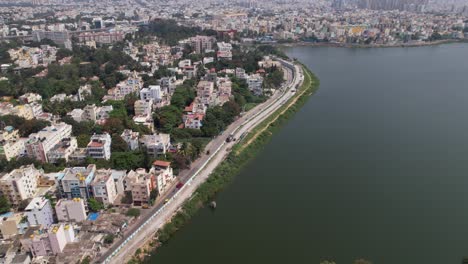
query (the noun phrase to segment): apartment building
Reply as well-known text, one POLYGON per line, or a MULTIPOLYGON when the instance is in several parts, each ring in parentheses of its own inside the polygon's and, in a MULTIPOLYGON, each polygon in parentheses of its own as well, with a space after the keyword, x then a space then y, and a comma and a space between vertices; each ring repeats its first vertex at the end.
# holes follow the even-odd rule
POLYGON ((136 100, 134 104, 135 117, 136 116, 147 116, 152 114, 153 104, 152 98, 147 100, 136 100))
POLYGON ((65 138, 54 147, 52 148, 48 154, 48 161, 51 163, 56 163, 60 161, 61 160, 65 160, 67 163, 69 160, 69 156, 76 150, 78 146, 77 143, 77 139, 74 137, 68 137, 70 138, 65 138))
POLYGON ((19 138, 19 131, 10 126, 6 126, 4 130, 0 132, 0 157, 2 157, 9 161, 14 158, 20 156, 25 155, 26 150, 25 149, 25 143, 26 139, 19 138))
POLYGON ((91 184, 92 190, 92 194, 95 199, 102 203, 106 206, 113 204, 117 196, 116 185, 115 187, 114 179, 112 176, 112 169, 101 169, 96 171, 96 176, 91 184))
POLYGON ((54 223, 53 212, 51 204, 49 200, 43 197, 36 197, 32 199, 32 200, 25 209, 25 215, 27 219, 30 226, 42 226, 47 228, 54 223))
POLYGON ((27 230, 20 239, 21 244, 23 249, 30 253, 34 257, 47 256, 51 256, 56 255, 63 252, 64 248, 68 243, 72 243, 76 241, 74 232, 73 227, 67 224, 55 224, 48 229, 44 229, 38 226, 32 227, 27 230))
POLYGON ((95 159, 104 159, 109 160, 111 156, 111 136, 107 133, 103 133, 105 134, 95 134, 92 136, 90 141, 87 146, 87 156, 88 156, 95 159))
POLYGON ((140 99, 143 100, 153 100, 153 102, 159 102, 162 100, 163 94, 159 85, 153 85, 146 88, 144 88, 140 90, 140 99))
POLYGON ((85 167, 77 167, 67 168, 58 174, 57 179, 57 187, 62 198, 66 198, 70 199, 74 198, 89 199, 92 193, 91 186, 90 186, 95 176, 96 170, 96 165, 92 164, 85 167))
POLYGON ((192 47, 197 54, 205 53, 208 49, 208 51, 213 49, 213 45, 216 41, 215 37, 211 36, 203 36, 197 35, 197 36, 190 38, 189 41, 190 46, 192 47))
POLYGON ((99 124, 103 124, 110 117, 110 113, 113 109, 112 105, 97 107, 96 105, 92 104, 93 105, 88 105, 83 108, 83 112, 79 111, 73 112, 73 111, 68 114, 73 117, 77 122, 86 121, 91 121, 99 124), (81 116, 79 115, 81 112, 81 116))
POLYGON ((43 170, 37 170, 32 163, 31 165, 23 166, 8 173, 3 175, 0 179, 0 189, 3 195, 5 195, 9 201, 13 206, 17 206, 24 200, 31 198, 33 198, 37 191, 38 179, 43 174, 43 170))
POLYGON ((74 198, 72 199, 61 199, 57 202, 55 206, 55 210, 57 217, 58 221, 63 222, 80 222, 85 221, 87 217, 85 204, 84 201, 86 200, 79 198, 74 198))
POLYGON ((117 84, 115 94, 115 96, 124 98, 126 95, 138 93, 143 87, 143 82, 142 78, 138 76, 137 72, 133 72, 130 77, 129 77, 125 80, 117 84))
POLYGON ((155 179, 153 174, 148 172, 144 169, 137 169, 136 171, 132 170, 128 173, 124 181, 125 190, 131 192, 134 205, 139 205, 146 204, 149 202, 151 191, 156 188, 156 184, 155 179))
POLYGON ((140 138, 140 142, 141 146, 145 149, 150 156, 155 157, 166 154, 166 153, 170 146, 170 135, 168 134, 158 133, 160 134, 144 135, 140 138))
POLYGON ((263 77, 258 74, 255 74, 248 76, 246 80, 247 82, 248 88, 253 94, 258 96, 263 94, 263 77))
POLYGON ((232 46, 230 43, 222 42, 218 42, 217 44, 218 50, 217 54, 217 58, 220 59, 232 60, 232 46))
POLYGON ((139 132, 135 132, 129 129, 125 129, 121 135, 121 137, 127 144, 129 149, 131 150, 135 150, 139 148, 139 132))
POLYGON ((197 86, 197 97, 200 102, 208 106, 212 106, 213 105, 215 101, 214 88, 214 82, 206 81, 200 81, 197 86))
POLYGON ((171 167, 171 163, 166 161, 159 160, 155 160, 157 161, 154 161, 153 165, 150 171, 155 177, 159 195, 160 194, 163 194, 174 180, 175 178, 173 174, 173 170, 171 167))
POLYGON ((43 129, 37 133, 31 134, 25 144, 26 153, 29 157, 34 158, 44 163, 48 162, 48 154, 51 149, 58 144, 65 138, 69 138, 71 134, 72 130, 72 126, 68 124, 64 123, 57 123, 43 129))

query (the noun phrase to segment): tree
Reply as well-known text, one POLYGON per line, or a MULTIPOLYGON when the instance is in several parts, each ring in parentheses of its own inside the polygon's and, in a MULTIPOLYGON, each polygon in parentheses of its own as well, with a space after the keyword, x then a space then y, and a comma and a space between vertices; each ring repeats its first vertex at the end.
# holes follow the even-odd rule
POLYGON ((111 134, 121 134, 125 128, 124 124, 123 123, 125 119, 123 120, 119 117, 112 117, 108 118, 103 126, 103 130, 111 134))
POLYGON ((151 189, 150 196, 150 204, 153 204, 159 194, 157 189, 153 189, 152 191, 151 189))
POLYGON ((135 217, 135 218, 140 216, 140 210, 137 208, 131 208, 127 211, 126 215, 131 217, 135 217))
POLYGON ((100 211, 100 210, 104 209, 104 205, 96 200, 97 199, 91 198, 88 201, 88 206, 91 211, 96 212, 100 211))
POLYGON ((124 152, 128 151, 128 146, 127 144, 120 135, 116 134, 113 134, 112 137, 111 151, 114 152, 124 152))
POLYGON ((111 234, 109 234, 105 236, 104 241, 105 244, 109 244, 108 245, 113 243, 115 238, 115 235, 111 234))
POLYGON ((161 132, 166 133, 171 133, 172 130, 180 124, 182 123, 182 110, 177 107, 173 105, 169 105, 171 106, 166 106, 159 109, 158 108, 156 112, 154 115, 155 125, 161 132))
POLYGON ((91 263, 91 259, 90 256, 86 256, 80 263, 81 264, 90 264, 91 263))
POLYGON ((371 264, 373 263, 369 261, 364 259, 358 259, 354 261, 353 264, 371 264))
POLYGON ((132 202, 132 195, 131 191, 125 191, 124 193, 124 197, 123 198, 122 196, 121 203, 126 204, 132 204, 133 200, 132 202))
POLYGON ((87 147, 88 143, 90 142, 90 138, 91 138, 90 134, 81 134, 77 136, 77 143, 79 148, 83 148, 87 147))
POLYGON ((10 211, 11 207, 11 206, 8 200, 5 195, 0 195, 0 214, 3 214, 10 211))
POLYGON ((180 109, 186 106, 187 106, 194 100, 195 96, 195 91, 192 87, 191 85, 184 83, 184 84, 177 86, 171 99, 171 104, 180 109))

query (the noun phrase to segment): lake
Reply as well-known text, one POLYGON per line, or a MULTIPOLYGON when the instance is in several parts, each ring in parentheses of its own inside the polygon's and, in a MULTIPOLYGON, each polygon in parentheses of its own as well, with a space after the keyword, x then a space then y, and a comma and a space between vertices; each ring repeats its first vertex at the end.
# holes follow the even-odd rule
POLYGON ((364 258, 376 264, 459 264, 468 251, 468 44, 448 44, 447 45, 409 48, 352 49, 325 47, 297 47, 286 49, 287 54, 306 64, 321 80, 320 89, 294 117, 277 133, 263 150, 216 199, 218 207, 215 212, 205 208, 163 248, 150 259, 149 263, 218 263, 319 264, 321 260, 332 260, 339 264, 351 264, 355 259, 364 258))

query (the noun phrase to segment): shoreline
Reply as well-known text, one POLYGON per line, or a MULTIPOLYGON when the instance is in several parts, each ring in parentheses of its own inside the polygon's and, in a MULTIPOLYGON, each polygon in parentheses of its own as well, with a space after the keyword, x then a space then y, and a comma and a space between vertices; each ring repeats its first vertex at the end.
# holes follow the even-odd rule
POLYGON ((276 43, 272 45, 282 47, 286 47, 290 48, 293 47, 301 46, 322 47, 326 47, 349 48, 361 48, 365 49, 380 48, 401 48, 418 47, 435 46, 444 44, 459 43, 468 43, 468 40, 464 39, 446 39, 448 40, 443 40, 428 42, 409 43, 387 44, 361 44, 343 43, 321 42, 313 42, 301 41, 290 43, 276 43))
POLYGON ((203 208, 221 191, 231 183, 231 182, 239 173, 263 148, 269 141, 277 130, 288 121, 290 117, 296 113, 318 89, 319 85, 319 80, 307 67, 301 64, 304 75, 304 80, 294 96, 289 99, 286 104, 277 109, 274 113, 255 127, 247 136, 234 146, 232 150, 228 155, 226 159, 219 164, 204 183, 198 187, 195 193, 181 207, 162 228, 157 231, 155 235, 148 237, 147 243, 140 248, 147 248, 141 251, 137 254, 132 255, 127 263, 144 263, 154 255, 157 254, 157 249, 164 246, 171 238, 178 231, 183 228, 198 211, 203 208))

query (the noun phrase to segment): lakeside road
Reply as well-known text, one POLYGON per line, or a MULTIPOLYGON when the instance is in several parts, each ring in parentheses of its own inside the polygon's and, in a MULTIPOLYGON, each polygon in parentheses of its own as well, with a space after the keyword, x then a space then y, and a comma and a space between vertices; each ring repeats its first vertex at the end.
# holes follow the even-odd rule
POLYGON ((354 44, 350 43, 328 42, 315 42, 301 41, 290 43, 276 43, 273 45, 280 46, 288 47, 301 46, 324 47, 351 48, 370 48, 368 49, 377 48, 388 48, 415 47, 434 46, 444 44, 456 43, 460 43, 467 42, 467 40, 461 39, 445 39, 441 40, 426 42, 415 42, 403 43, 381 44, 354 44))
POLYGON ((238 138, 246 134, 271 115, 295 95, 295 90, 304 81, 302 67, 295 65, 292 67, 286 67, 287 61, 282 61, 286 80, 282 88, 277 90, 267 101, 257 106, 235 121, 221 134, 208 143, 205 150, 210 150, 210 156, 203 153, 201 157, 193 162, 190 169, 181 172, 177 179, 185 185, 178 191, 174 185, 163 195, 159 198, 156 204, 149 212, 145 212, 124 234, 113 246, 102 255, 97 258, 97 263, 121 263, 126 261, 131 258, 135 251, 147 242, 148 240, 153 238, 158 229, 164 226, 179 209, 195 192, 199 185, 206 181, 215 168, 222 162, 230 151, 235 142, 226 143, 226 139, 231 135, 238 138), (169 200, 165 205, 164 201, 167 199, 169 200))

